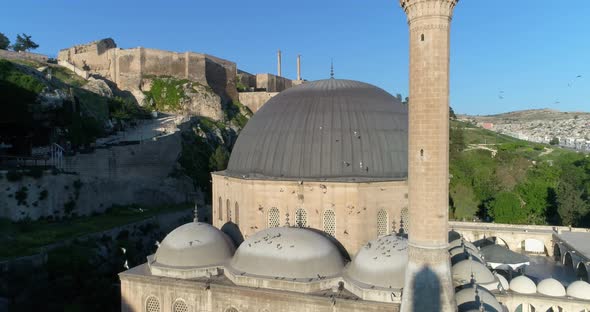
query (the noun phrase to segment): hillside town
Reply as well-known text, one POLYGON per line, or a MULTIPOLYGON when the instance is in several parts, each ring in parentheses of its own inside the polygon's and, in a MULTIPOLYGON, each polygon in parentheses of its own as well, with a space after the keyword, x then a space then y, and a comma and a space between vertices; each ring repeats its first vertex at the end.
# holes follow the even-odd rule
POLYGON ((544 109, 530 110, 487 116, 474 116, 464 115, 458 116, 459 120, 465 121, 483 128, 523 140, 539 143, 557 145, 562 147, 574 149, 579 151, 590 152, 590 114, 586 113, 566 112, 544 109))

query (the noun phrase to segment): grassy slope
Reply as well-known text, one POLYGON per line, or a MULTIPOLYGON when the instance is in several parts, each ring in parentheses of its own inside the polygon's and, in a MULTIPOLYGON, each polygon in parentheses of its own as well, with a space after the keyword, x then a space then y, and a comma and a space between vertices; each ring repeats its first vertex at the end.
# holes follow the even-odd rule
POLYGON ((130 223, 140 221, 159 214, 177 211, 190 208, 190 205, 171 205, 146 208, 141 213, 136 207, 130 206, 115 207, 104 214, 95 216, 81 217, 59 221, 53 221, 43 220, 20 223, 14 223, 6 219, 0 219, 0 246, 4 246, 0 250, 0 260, 7 258, 30 255, 38 252, 44 246, 60 241, 73 238, 87 234, 99 232, 130 223))

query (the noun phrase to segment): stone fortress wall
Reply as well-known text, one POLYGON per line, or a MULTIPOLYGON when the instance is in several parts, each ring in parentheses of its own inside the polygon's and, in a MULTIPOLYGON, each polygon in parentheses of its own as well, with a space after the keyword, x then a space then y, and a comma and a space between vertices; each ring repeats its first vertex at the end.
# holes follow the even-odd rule
POLYGON ((140 47, 128 49, 121 49, 117 47, 113 39, 108 38, 81 45, 77 45, 60 51, 57 60, 69 63, 76 67, 101 76, 116 83, 120 89, 130 91, 137 96, 142 90, 144 77, 157 76, 171 77, 179 79, 187 79, 208 86, 226 102, 238 99, 235 80, 237 70, 235 63, 206 54, 190 52, 176 52, 159 50, 140 47))
POLYGON ((284 90, 302 82, 266 73, 254 75, 237 69, 236 63, 207 54, 191 52, 174 52, 141 47, 126 49, 118 48, 113 39, 108 38, 60 50, 58 56, 58 61, 64 66, 71 67, 81 72, 87 72, 99 75, 116 83, 120 89, 130 91, 141 103, 142 93, 146 87, 145 79, 154 76, 172 77, 179 79, 187 79, 212 88, 214 92, 220 96, 223 103, 234 101, 239 101, 255 111, 271 97, 284 90), (243 92, 244 96, 238 95, 236 85, 238 81, 251 92, 243 92))

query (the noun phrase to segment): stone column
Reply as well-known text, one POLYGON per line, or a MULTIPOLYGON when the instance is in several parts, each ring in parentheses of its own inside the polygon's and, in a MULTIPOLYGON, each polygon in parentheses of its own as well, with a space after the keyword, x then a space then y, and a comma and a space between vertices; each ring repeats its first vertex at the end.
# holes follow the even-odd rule
POLYGON ((278 72, 278 77, 281 77, 282 76, 281 67, 281 50, 279 49, 277 53, 277 60, 278 64, 277 62, 278 72))
POLYGON ((301 70, 300 55, 298 55, 297 58, 297 80, 300 81, 301 79, 301 70))
POLYGON ((449 28, 453 10, 458 0, 400 0, 400 4, 407 15, 410 33, 410 66, 408 170, 409 198, 409 259, 402 299, 402 311, 456 311, 448 250, 448 239, 449 125, 449 28))

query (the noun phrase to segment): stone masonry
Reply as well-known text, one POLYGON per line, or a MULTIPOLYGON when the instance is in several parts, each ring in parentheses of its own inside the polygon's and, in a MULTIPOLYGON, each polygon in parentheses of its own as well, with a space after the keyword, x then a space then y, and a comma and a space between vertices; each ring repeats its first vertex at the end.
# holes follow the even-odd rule
POLYGON ((456 311, 450 270, 450 263, 447 251, 448 239, 448 225, 449 109, 449 47, 450 41, 449 28, 453 10, 458 0, 400 0, 400 4, 407 15, 410 33, 410 92, 409 122, 408 171, 410 224, 409 231, 409 258, 402 301, 402 311, 456 311))
POLYGON ((74 46, 60 51, 57 60, 69 63, 76 67, 101 76, 116 83, 119 88, 133 93, 137 98, 141 97, 142 79, 152 76, 166 76, 181 79, 187 79, 211 87, 215 93, 219 95, 224 103, 239 100, 235 84, 237 71, 235 63, 206 54, 190 52, 184 52, 180 53, 139 47, 130 49, 121 49, 117 47, 113 39, 108 38, 86 44, 74 46))

